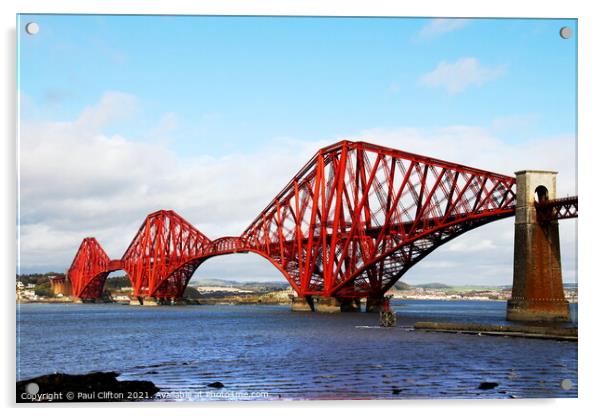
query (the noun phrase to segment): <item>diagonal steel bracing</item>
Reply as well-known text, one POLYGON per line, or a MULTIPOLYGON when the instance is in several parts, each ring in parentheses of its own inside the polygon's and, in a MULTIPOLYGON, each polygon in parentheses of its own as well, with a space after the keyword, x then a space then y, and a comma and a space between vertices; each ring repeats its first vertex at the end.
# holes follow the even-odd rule
MULTIPOLYGON (((237 252, 254 252, 264 257, 277 267, 300 296, 311 295, 350 297, 382 296, 411 267, 438 247, 467 231, 490 222, 514 215, 516 185, 515 178, 419 155, 362 142, 344 141, 321 149, 292 179, 240 236, 222 238, 212 241, 173 211, 158 211, 148 216, 123 256, 113 267, 121 266, 131 279, 134 295, 174 298, 180 297, 196 268, 210 257, 237 252)), ((85 239, 68 274, 77 292, 101 290, 110 260, 95 240, 85 239)))

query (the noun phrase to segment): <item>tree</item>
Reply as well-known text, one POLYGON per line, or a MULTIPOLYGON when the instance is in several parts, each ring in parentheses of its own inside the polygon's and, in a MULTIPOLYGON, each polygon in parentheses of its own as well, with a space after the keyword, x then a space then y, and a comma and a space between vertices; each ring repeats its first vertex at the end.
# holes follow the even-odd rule
POLYGON ((48 284, 44 284, 36 285, 34 291, 37 296, 46 297, 53 297, 54 295, 50 287, 50 286, 49 282, 48 284))

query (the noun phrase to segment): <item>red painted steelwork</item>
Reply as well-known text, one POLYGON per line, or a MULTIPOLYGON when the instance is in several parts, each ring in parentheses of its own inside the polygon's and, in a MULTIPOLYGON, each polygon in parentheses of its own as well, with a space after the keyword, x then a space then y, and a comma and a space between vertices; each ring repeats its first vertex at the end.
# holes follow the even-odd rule
POLYGON ((578 196, 573 196, 571 197, 561 198, 545 201, 540 203, 536 202, 535 205, 537 213, 538 222, 547 222, 561 219, 578 218, 578 196))
MULTIPOLYGON (((309 161, 239 237, 225 237, 211 241, 173 211, 159 211, 148 216, 121 260, 132 282, 135 296, 180 297, 197 266, 210 257, 237 252, 254 252, 261 255, 278 268, 300 296, 315 295, 345 298, 380 297, 411 267, 440 245, 471 229, 496 220, 514 215, 516 178, 362 142, 343 141, 322 149, 309 161)), ((70 277, 86 282, 92 273, 100 273, 108 257, 97 260, 78 253, 70 277)))
POLYGON ((149 215, 141 226, 138 232, 122 258, 123 267, 132 282, 134 296, 149 296, 163 298, 177 298, 181 297, 189 280, 196 269, 205 259, 206 248, 210 246, 211 242, 208 238, 180 216, 173 211, 161 210, 149 215))
POLYGON ((111 260, 94 237, 88 237, 83 240, 67 274, 72 286, 72 292, 75 297, 86 299, 96 299, 102 297, 103 288, 106 278, 110 272, 121 269, 121 261, 111 261, 111 260))
POLYGON ((405 272, 435 248, 468 230, 492 221, 514 215, 515 197, 515 178, 362 142, 344 141, 320 150, 262 212, 241 236, 248 247, 265 254, 286 271, 285 275, 298 294, 344 297, 378 297, 383 295, 405 272))

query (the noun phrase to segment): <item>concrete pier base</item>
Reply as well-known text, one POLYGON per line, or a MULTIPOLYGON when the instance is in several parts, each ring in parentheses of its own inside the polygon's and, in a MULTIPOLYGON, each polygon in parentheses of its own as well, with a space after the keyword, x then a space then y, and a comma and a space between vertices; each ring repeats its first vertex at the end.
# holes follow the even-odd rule
POLYGON ((129 304, 133 306, 139 306, 143 305, 143 298, 141 297, 130 297, 130 302, 129 304))
POLYGON ((331 297, 327 297, 315 296, 314 299, 314 311, 322 313, 341 313, 341 303, 338 299, 331 297))
POLYGON ((297 312, 313 312, 313 299, 310 297, 297 297, 291 296, 291 310, 297 312))
POLYGON ((156 298, 152 297, 144 297, 142 301, 142 306, 158 306, 159 304, 158 300, 156 298))
POLYGON ((297 297, 291 296, 291 310, 297 312, 310 312, 329 313, 352 312, 356 312, 361 310, 361 306, 360 299, 340 299, 332 297, 313 296, 297 297))
POLYGON ((131 297, 129 305, 140 306, 176 306, 189 305, 185 298, 164 298, 146 297, 141 296, 137 297, 131 297))
POLYGON ((564 322, 570 320, 569 305, 565 298, 562 278, 558 221, 538 222, 535 204, 535 199, 541 201, 556 198, 556 172, 538 171, 516 171, 517 185, 517 197, 515 221, 514 270, 512 296, 507 305, 507 319, 514 321, 551 321, 564 322))
POLYGON ((351 299, 348 298, 344 299, 340 299, 340 308, 341 312, 357 312, 361 311, 361 303, 359 298, 353 298, 351 299))
MULTIPOLYGON (((341 298, 317 296, 313 296, 299 297, 291 296, 291 310, 297 312, 309 312, 330 313, 353 312, 359 312, 362 308, 363 299, 357 298, 341 298)), ((384 308, 385 298, 369 298, 366 302, 366 312, 381 312, 384 308)))
POLYGON ((507 320, 512 321, 538 321, 561 322, 568 322, 570 319, 570 310, 568 301, 560 299, 556 300, 532 300, 526 299, 522 300, 512 299, 507 302, 507 320))
POLYGON ((368 297, 366 301, 366 307, 365 311, 369 313, 375 313, 382 312, 386 309, 384 309, 385 299, 384 297, 372 298, 368 297))

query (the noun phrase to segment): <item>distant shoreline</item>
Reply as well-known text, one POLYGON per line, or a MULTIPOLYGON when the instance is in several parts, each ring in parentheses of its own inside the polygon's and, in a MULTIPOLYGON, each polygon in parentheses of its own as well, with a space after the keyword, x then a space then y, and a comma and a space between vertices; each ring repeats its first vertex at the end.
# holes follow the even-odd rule
MULTIPOLYGON (((218 279, 203 279, 190 282, 183 294, 183 301, 175 303, 184 304, 266 304, 283 305, 290 304, 290 296, 298 296, 287 283, 274 281, 242 281, 218 279)), ((478 285, 460 285, 452 286, 437 282, 413 285, 403 282, 399 282, 387 292, 396 301, 402 300, 475 301, 508 301, 512 295, 512 286, 478 285)), ((17 301, 23 303, 68 303, 72 302, 68 288, 61 288, 68 291, 53 290, 51 286, 50 273, 40 275, 17 275, 17 301)), ((115 276, 107 280, 105 290, 110 302, 128 304, 133 300, 131 283, 127 276, 115 276)), ((574 284, 567 282, 564 286, 564 295, 569 303, 578 303, 578 287, 574 284)))
MULTIPOLYGON (((238 301, 223 299, 207 299, 205 300, 197 300, 191 301, 188 305, 192 306, 197 305, 201 306, 204 305, 284 305, 282 306, 290 305, 290 302, 276 301, 238 301)), ((507 299, 485 299, 476 297, 474 298, 469 297, 461 298, 431 297, 395 297, 391 300, 395 301, 414 300, 429 301, 429 300, 454 302, 463 301, 501 302, 507 302, 507 299)), ((65 300, 43 299, 34 301, 24 300, 17 300, 15 304, 83 304, 81 303, 75 302, 71 299, 65 300)), ((93 304, 117 304, 128 305, 128 302, 118 301, 113 302, 102 302, 90 303, 93 304)), ((571 304, 578 304, 578 300, 566 299, 571 304)))

